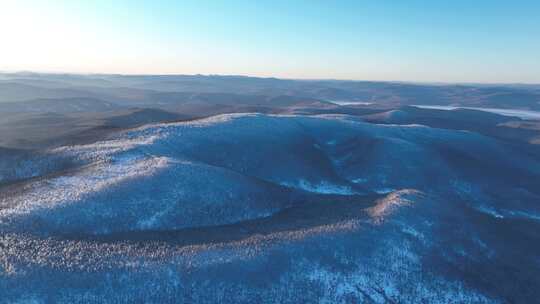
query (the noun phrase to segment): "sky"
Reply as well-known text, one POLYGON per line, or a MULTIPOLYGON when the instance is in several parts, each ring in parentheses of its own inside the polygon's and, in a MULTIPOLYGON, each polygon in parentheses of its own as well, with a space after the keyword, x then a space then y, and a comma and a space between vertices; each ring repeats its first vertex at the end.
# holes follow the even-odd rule
POLYGON ((288 0, 258 1, 220 0, 209 1, 125 0, 0 0, 0 70, 81 73, 160 74, 218 74, 292 78, 411 81, 424 82, 473 82, 540 83, 540 1, 459 0, 437 1, 288 0))

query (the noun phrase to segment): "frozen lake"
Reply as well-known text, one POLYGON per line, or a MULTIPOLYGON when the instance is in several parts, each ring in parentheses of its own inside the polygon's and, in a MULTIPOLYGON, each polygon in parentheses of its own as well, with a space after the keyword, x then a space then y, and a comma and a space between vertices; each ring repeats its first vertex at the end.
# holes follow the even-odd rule
POLYGON ((433 105, 412 105, 415 107, 427 109, 449 110, 464 109, 478 110, 507 116, 512 116, 527 120, 540 120, 540 111, 523 110, 513 109, 491 108, 475 107, 455 106, 433 105))
POLYGON ((342 106, 353 105, 369 105, 373 104, 372 102, 354 101, 346 101, 332 100, 331 103, 342 106))

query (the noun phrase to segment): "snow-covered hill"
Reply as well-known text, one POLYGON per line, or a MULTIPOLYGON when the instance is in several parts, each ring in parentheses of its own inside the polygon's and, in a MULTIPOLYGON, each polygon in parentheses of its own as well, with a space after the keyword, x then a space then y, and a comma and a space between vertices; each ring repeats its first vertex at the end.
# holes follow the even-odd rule
POLYGON ((345 302, 353 298, 375 303, 398 302, 518 302, 539 292, 530 288, 540 275, 537 246, 526 250, 531 243, 539 240, 540 216, 540 162, 535 156, 492 138, 466 131, 440 129, 417 125, 377 125, 347 115, 287 116, 252 114, 228 114, 187 122, 148 125, 114 134, 106 140, 90 144, 67 146, 21 155, 19 160, 1 162, 3 185, 0 189, 0 289, 1 301, 86 302, 106 297, 114 301, 173 302, 180 298, 187 302, 345 302), (504 288, 495 287, 510 274, 517 285, 504 288))

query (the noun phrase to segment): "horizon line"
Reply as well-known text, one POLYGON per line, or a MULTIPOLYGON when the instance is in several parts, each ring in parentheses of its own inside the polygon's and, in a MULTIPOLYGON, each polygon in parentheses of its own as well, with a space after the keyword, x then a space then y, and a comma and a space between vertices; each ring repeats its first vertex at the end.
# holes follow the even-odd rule
POLYGON ((367 82, 390 83, 395 83, 435 85, 527 85, 536 86, 540 85, 540 82, 493 82, 471 81, 463 81, 459 82, 449 81, 410 80, 388 80, 366 79, 329 78, 303 78, 268 76, 243 74, 223 74, 215 73, 207 74, 197 73, 193 74, 175 73, 126 73, 84 72, 52 71, 22 70, 0 70, 0 74, 19 74, 64 75, 95 76, 122 76, 126 77, 147 76, 192 76, 215 77, 242 77, 249 78, 272 79, 298 81, 331 81, 354 82, 367 82))

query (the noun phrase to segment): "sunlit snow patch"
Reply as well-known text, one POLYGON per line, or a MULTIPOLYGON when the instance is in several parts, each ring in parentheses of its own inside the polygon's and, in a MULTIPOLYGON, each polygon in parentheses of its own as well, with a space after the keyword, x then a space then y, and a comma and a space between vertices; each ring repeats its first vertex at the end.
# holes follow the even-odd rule
POLYGON ((73 203, 79 201, 89 194, 95 193, 106 189, 113 185, 124 181, 142 176, 152 175, 159 170, 167 167, 169 159, 165 157, 145 158, 140 158, 131 156, 126 159, 120 159, 116 162, 107 162, 87 167, 73 174, 56 177, 48 180, 40 180, 29 184, 25 186, 26 190, 18 195, 9 197, 0 198, 0 205, 4 205, 9 207, 0 210, 0 223, 5 219, 12 218, 17 215, 24 215, 40 209, 50 209, 60 205, 73 203))
POLYGON ((414 202, 411 198, 411 196, 421 195, 422 192, 412 189, 404 189, 393 192, 382 198, 376 201, 375 205, 371 207, 366 209, 366 211, 371 218, 373 219, 374 223, 381 223, 386 217, 392 213, 399 207, 403 206, 407 206, 413 204, 414 202))

